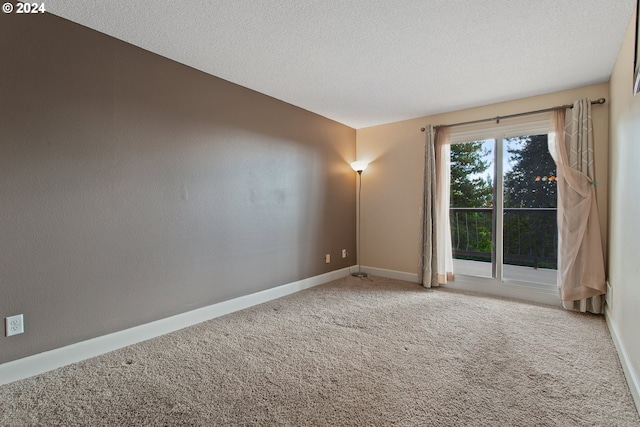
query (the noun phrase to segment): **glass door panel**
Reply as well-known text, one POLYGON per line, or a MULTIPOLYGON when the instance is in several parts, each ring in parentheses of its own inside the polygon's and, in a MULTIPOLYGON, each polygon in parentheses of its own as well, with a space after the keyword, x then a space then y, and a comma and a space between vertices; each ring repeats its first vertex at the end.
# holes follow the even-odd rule
POLYGON ((450 148, 451 175, 450 198, 450 217, 454 264, 454 272, 462 274, 483 277, 494 277, 494 224, 494 211, 493 213, 495 140, 491 139, 452 144, 450 148))
POLYGON ((553 160, 548 151, 546 134, 507 138, 503 140, 502 158, 503 206, 502 253, 502 279, 509 280, 545 284, 556 284, 557 255, 556 184, 556 168, 553 160))

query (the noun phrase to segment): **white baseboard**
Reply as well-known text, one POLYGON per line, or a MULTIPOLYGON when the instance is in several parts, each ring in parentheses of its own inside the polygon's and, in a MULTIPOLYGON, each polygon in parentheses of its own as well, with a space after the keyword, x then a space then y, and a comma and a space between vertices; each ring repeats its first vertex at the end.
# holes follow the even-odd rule
POLYGON ((615 346, 630 390, 639 415, 640 413, 640 380, 631 363, 624 345, 621 339, 614 321, 609 314, 609 307, 605 307, 605 318, 613 341, 615 346))
POLYGON ((419 283, 418 274, 404 272, 392 270, 378 268, 372 267, 362 266, 362 271, 367 273, 371 275, 393 279, 406 281, 410 282, 419 283))
POLYGON ((6 384, 36 375, 131 345, 215 318, 300 291, 350 275, 350 268, 345 268, 233 299, 131 328, 48 351, 5 363, 0 365, 0 385, 6 384))

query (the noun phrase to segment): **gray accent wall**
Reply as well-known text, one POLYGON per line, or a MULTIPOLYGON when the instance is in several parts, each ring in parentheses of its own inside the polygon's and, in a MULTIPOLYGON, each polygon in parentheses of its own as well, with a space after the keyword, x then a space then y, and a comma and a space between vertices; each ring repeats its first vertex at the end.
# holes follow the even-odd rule
POLYGON ((53 15, 0 15, 0 318, 24 313, 26 333, 11 337, 0 336, 0 363, 2 363, 356 264, 355 201, 356 176, 347 163, 355 159, 355 130, 312 113, 198 71, 53 15), (342 260, 340 250, 347 249, 350 256, 342 260), (331 253, 332 263, 325 264, 325 253, 331 253))

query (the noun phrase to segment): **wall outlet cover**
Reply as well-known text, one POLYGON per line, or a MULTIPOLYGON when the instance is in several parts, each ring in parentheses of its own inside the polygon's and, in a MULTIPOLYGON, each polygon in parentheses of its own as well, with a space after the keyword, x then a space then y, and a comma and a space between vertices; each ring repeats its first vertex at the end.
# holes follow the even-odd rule
POLYGON ((5 318, 6 335, 7 337, 15 335, 24 333, 24 318, 22 313, 18 315, 12 316, 5 318))

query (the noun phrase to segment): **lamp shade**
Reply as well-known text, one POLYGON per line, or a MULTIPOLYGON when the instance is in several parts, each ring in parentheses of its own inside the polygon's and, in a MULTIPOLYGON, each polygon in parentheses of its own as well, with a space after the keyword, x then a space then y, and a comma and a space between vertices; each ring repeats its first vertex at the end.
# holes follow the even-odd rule
POLYGON ((357 172, 363 171, 367 168, 368 164, 368 162, 364 161, 355 161, 350 164, 353 170, 357 172))

